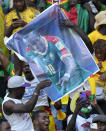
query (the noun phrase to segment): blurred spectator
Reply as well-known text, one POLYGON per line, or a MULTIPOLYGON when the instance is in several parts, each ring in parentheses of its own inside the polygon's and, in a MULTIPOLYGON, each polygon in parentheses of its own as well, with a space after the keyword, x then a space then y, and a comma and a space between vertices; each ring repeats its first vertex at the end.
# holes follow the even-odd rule
POLYGON ((49 124, 50 122, 49 117, 45 111, 41 110, 34 112, 32 116, 32 119, 35 131, 49 131, 49 124))
POLYGON ((87 36, 90 38, 90 39, 92 43, 93 44, 94 44, 96 40, 101 39, 106 40, 106 11, 102 11, 98 13, 95 17, 96 21, 94 26, 95 28, 96 29, 87 36))
POLYGON ((6 58, 2 52, 2 50, 0 47, 0 65, 1 63, 0 68, 0 119, 2 117, 1 104, 6 93, 7 85, 7 72, 9 76, 13 76, 14 74, 14 65, 10 62, 9 61, 7 57, 6 58))
POLYGON ((70 107, 72 112, 73 112, 73 115, 70 115, 68 118, 68 122, 67 131, 75 131, 73 130, 82 131, 86 131, 84 130, 90 131, 90 123, 92 123, 92 119, 96 116, 98 115, 96 114, 92 114, 92 109, 94 108, 98 113, 103 114, 103 112, 99 106, 96 101, 96 99, 94 99, 94 101, 92 103, 93 108, 92 106, 91 108, 90 98, 89 100, 90 92, 88 91, 82 91, 84 92, 76 93, 75 95, 72 99, 70 107), (84 94, 83 96, 81 95, 84 94), (86 97, 85 95, 86 93, 86 97))
POLYGON ((27 8, 26 5, 25 0, 21 1, 23 0, 14 0, 14 7, 15 9, 8 14, 7 14, 6 18, 6 22, 5 27, 6 25, 6 31, 5 33, 7 37, 9 37, 14 33, 19 30, 23 27, 28 23, 32 21, 40 12, 39 11, 32 8, 27 8))
POLYGON ((106 4, 105 6, 106 2, 105 1, 105 5, 103 1, 103 4, 101 0, 93 0, 94 5, 97 7, 98 11, 102 11, 106 10, 106 4))
POLYGON ((61 7, 68 11, 69 9, 69 7, 68 0, 45 0, 45 8, 47 8, 53 4, 57 2, 60 6, 61 4, 61 7))
POLYGON ((90 127, 90 131, 106 131, 106 115, 99 115, 95 117, 94 116, 92 123, 90 127))
POLYGON ((94 78, 96 82, 96 86, 99 86, 104 87, 104 88, 106 92, 106 40, 99 39, 94 43, 93 47, 95 52, 95 60, 98 65, 98 66, 100 70, 99 72, 94 75, 94 78))
POLYGON ((105 5, 106 5, 106 0, 98 0, 105 5))
POLYGON ((11 131, 11 129, 10 125, 6 119, 0 119, 0 131, 11 131))
POLYGON ((25 104, 22 103, 22 98, 24 94, 25 90, 25 87, 30 87, 30 85, 29 83, 25 83, 24 78, 20 76, 15 76, 11 77, 8 81, 8 89, 9 93, 6 95, 2 104, 3 108, 2 106, 2 111, 5 118, 7 119, 11 126, 11 130, 20 131, 34 131, 31 119, 29 114, 33 109, 37 101, 39 93, 40 93, 40 90, 51 85, 51 81, 50 80, 46 80, 39 83, 36 88, 33 95, 29 101, 25 104))
POLYGON ((4 14, 7 14, 9 11, 9 0, 0 0, 0 3, 2 6, 4 14))
MULTIPOLYGON (((24 78, 25 82, 30 83, 31 85, 30 87, 26 87, 25 90, 25 92, 22 100, 24 104, 25 103, 33 96, 34 91, 36 87, 39 82, 36 76, 33 75, 31 70, 30 69, 29 65, 28 64, 28 63, 23 62, 22 66, 23 70, 23 72, 25 76, 24 78)), ((40 92, 40 96, 39 94, 37 102, 33 110, 34 111, 42 109, 42 110, 46 110, 49 115, 50 119, 50 126, 49 124, 50 128, 49 126, 50 131, 55 131, 55 124, 53 116, 50 114, 49 113, 50 110, 49 107, 48 97, 44 90, 43 90, 40 92)))
POLYGON ((0 97, 3 99, 5 95, 7 87, 5 74, 5 70, 10 76, 12 76, 14 75, 14 65, 8 60, 9 59, 5 57, 3 53, 1 47, 0 50, 0 64, 1 62, 0 69, 0 97))
POLYGON ((46 4, 45 0, 36 0, 37 2, 36 1, 37 9, 38 9, 42 12, 45 8, 46 4))
MULTIPOLYGON (((68 107, 68 103, 70 102, 69 99, 69 95, 65 95, 67 96, 64 96, 61 100, 56 102, 57 103, 53 103, 53 101, 51 101, 51 108, 53 116, 54 116, 57 129, 58 130, 65 130, 66 128, 67 123, 66 122, 67 119, 64 118, 64 119, 59 120, 57 116, 58 114, 59 116, 58 110, 62 110, 60 111, 63 112, 67 115, 68 109, 67 111, 68 107)), ((61 116, 62 118, 62 115, 61 116)))
POLYGON ((9 52, 7 48, 5 47, 4 42, 4 16, 1 5, 0 6, 0 47, 3 49, 5 56, 9 57, 9 52))

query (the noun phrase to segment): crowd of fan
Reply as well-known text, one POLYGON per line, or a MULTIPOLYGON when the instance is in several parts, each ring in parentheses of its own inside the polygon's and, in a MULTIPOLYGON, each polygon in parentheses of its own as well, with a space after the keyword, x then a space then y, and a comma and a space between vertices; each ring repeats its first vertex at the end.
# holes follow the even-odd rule
POLYGON ((106 131, 106 68, 106 0, 0 0, 0 131, 63 131, 91 131, 106 131), (38 15, 50 6, 58 1, 58 3, 60 8, 62 8, 67 16, 67 20, 63 21, 64 25, 74 30, 78 33, 85 43, 95 60, 100 70, 94 75, 94 79, 96 83, 97 90, 96 91, 96 96, 92 102, 89 95, 91 94, 88 83, 83 85, 83 86, 69 95, 67 95, 57 102, 53 103, 47 95, 42 89, 51 85, 52 84, 50 80, 44 80, 39 83, 36 76, 32 72, 28 63, 22 61, 17 57, 13 51, 9 51, 6 47, 4 43, 5 39, 9 37, 17 31, 18 31, 34 19, 38 15), (59 110, 61 114, 60 120, 56 115, 59 115, 59 110), (79 97, 84 93, 85 98, 79 97), (38 95, 42 92, 42 96, 38 95), (66 115, 66 117, 63 116, 66 115))

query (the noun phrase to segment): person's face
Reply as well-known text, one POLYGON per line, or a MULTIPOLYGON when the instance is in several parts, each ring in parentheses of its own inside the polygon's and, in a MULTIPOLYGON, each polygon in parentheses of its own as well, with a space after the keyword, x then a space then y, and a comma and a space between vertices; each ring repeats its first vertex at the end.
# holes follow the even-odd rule
POLYGON ((33 75, 30 69, 29 64, 25 63, 23 63, 23 72, 27 80, 32 80, 33 75))
POLYGON ((21 12, 24 11, 25 7, 25 1, 23 0, 14 0, 14 5, 15 9, 16 9, 21 12))
POLYGON ((95 55, 99 61, 104 61, 106 58, 106 49, 105 51, 106 47, 105 49, 95 49, 95 55))
POLYGON ((98 131, 106 131, 106 124, 101 122, 98 122, 98 131))
POLYGON ((97 125, 97 129, 95 129, 91 128, 90 131, 106 131, 106 124, 101 122, 98 122, 97 125))
POLYGON ((37 36, 32 43, 34 44, 32 44, 32 48, 34 51, 43 52, 41 53, 45 52, 45 42, 42 38, 41 36, 37 36))
POLYGON ((50 124, 49 115, 48 117, 47 113, 40 113, 38 119, 39 126, 41 130, 45 131, 49 131, 49 122, 50 124))
POLYGON ((25 92, 25 87, 18 87, 20 88, 15 88, 14 91, 14 93, 17 99, 22 99, 23 96, 25 92))
POLYGON ((79 115, 85 118, 89 118, 91 114, 92 110, 88 109, 88 108, 90 105, 90 101, 88 97, 87 96, 86 102, 81 109, 79 113, 79 115))
POLYGON ((0 131, 11 131, 11 128, 9 123, 7 122, 2 122, 0 131))
POLYGON ((106 24, 102 24, 104 25, 100 25, 98 28, 98 30, 102 29, 100 30, 106 30, 106 24))

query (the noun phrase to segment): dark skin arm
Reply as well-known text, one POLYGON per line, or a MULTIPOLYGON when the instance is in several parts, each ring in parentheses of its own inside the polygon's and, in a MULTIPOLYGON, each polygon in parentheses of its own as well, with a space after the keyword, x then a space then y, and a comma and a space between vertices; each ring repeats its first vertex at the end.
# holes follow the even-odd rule
POLYGON ((62 25, 68 27, 72 29, 76 32, 78 33, 78 34, 83 40, 91 53, 93 53, 93 51, 94 51, 90 40, 86 34, 87 33, 85 33, 76 25, 68 19, 66 21, 65 19, 62 23, 62 25))
POLYGON ((104 116, 104 113, 100 107, 97 103, 96 99, 95 97, 92 103, 91 101, 91 104, 99 114, 103 114, 104 116))
POLYGON ((100 11, 102 5, 100 1, 96 0, 92 0, 92 1, 98 10, 100 11))
POLYGON ((38 99, 38 95, 35 95, 35 93, 38 94, 40 93, 40 90, 51 85, 51 81, 49 80, 43 80, 45 81, 40 82, 37 86, 32 97, 31 99, 30 97, 30 99, 27 103, 23 104, 16 104, 12 101, 10 101, 10 100, 4 103, 3 107, 4 111, 7 115, 11 115, 13 113, 28 113, 32 111, 38 99))
POLYGON ((84 105, 88 102, 86 101, 79 101, 82 99, 78 99, 77 101, 77 105, 75 110, 69 123, 67 126, 67 131, 73 131, 75 128, 76 120, 77 116, 79 113, 82 107, 84 107, 84 105))
POLYGON ((0 52, 0 60, 4 68, 7 68, 10 63, 10 62, 7 57, 4 56, 2 52, 0 52))
POLYGON ((14 62, 15 74, 21 76, 22 74, 22 61, 18 58, 16 54, 14 52, 14 62))
POLYGON ((21 19, 17 19, 16 21, 13 21, 11 25, 7 27, 6 25, 5 30, 5 36, 10 37, 12 34, 13 30, 19 27, 24 27, 27 23, 21 19))
POLYGON ((95 17, 95 16, 92 12, 90 5, 87 3, 86 2, 83 6, 89 13, 90 18, 89 25, 90 23, 89 27, 92 29, 89 31, 93 31, 94 29, 95 17))

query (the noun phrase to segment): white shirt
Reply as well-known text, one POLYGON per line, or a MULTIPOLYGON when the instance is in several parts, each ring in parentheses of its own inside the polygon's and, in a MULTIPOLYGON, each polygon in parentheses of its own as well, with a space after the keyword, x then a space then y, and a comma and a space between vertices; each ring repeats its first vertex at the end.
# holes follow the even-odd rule
MULTIPOLYGON (((79 115, 77 115, 76 122, 75 127, 76 125, 75 129, 76 127, 76 131, 90 131, 90 128, 85 127, 87 128, 83 127, 83 124, 90 122, 88 123, 92 123, 93 118, 97 116, 97 114, 94 114, 92 115, 87 119, 84 118, 79 115)), ((68 118, 67 123, 68 124, 72 117, 72 116, 71 114, 68 118)))
POLYGON ((31 118, 29 114, 30 113, 12 113, 11 115, 7 115, 5 114, 3 109, 3 105, 5 102, 10 100, 16 103, 17 104, 21 103, 20 104, 23 102, 21 100, 15 99, 8 97, 7 98, 8 93, 4 98, 4 100, 2 104, 2 109, 4 117, 7 119, 11 126, 11 130, 14 131, 34 131, 34 130, 31 118))
MULTIPOLYGON (((24 76, 25 83, 26 82, 31 84, 31 86, 29 87, 25 87, 25 91, 24 95, 22 99, 23 103, 26 103, 32 96, 36 87, 39 82, 37 78, 35 77, 36 78, 31 81, 27 81, 24 76)), ((37 102, 35 106, 34 110, 36 110, 36 108, 44 106, 49 106, 48 99, 47 95, 44 90, 41 90, 39 95, 38 98, 37 102)))

